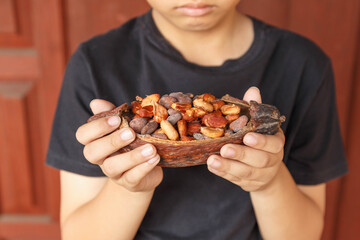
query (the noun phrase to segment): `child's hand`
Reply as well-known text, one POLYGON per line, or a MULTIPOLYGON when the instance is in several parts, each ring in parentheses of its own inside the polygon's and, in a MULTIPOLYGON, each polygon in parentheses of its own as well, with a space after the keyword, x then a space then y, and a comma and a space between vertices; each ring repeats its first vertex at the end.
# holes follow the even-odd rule
MULTIPOLYGON (((261 190, 267 187, 271 181, 275 178, 282 163, 283 155, 283 149, 285 141, 285 137, 281 129, 274 135, 266 135, 255 133, 249 133, 244 136, 244 145, 228 144, 221 148, 220 155, 214 155, 210 156, 207 162, 209 170, 215 174, 226 179, 243 188, 244 190, 249 192, 261 190)), ((261 103, 261 97, 258 88, 251 88, 245 93, 244 100, 254 100, 261 103)))
MULTIPOLYGON (((159 185, 163 177, 162 169, 156 166, 160 159, 155 147, 151 144, 147 144, 141 147, 135 149, 129 152, 120 154, 118 150, 134 141, 136 135, 131 128, 124 128, 117 130, 121 121, 119 117, 108 117, 92 121, 79 127, 76 133, 76 137, 79 142, 84 145, 84 156, 91 163, 99 165, 104 173, 113 181, 127 189, 134 192, 147 191, 152 191, 159 185)), ((94 114, 112 109, 116 106, 106 101, 97 99, 91 102, 90 106, 94 114)))

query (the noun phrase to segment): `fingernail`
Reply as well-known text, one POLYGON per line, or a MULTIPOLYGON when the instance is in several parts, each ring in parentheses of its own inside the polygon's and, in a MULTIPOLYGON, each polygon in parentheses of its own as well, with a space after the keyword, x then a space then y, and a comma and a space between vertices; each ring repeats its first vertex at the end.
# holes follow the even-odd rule
POLYGON ((120 122, 120 118, 117 116, 113 116, 109 118, 108 121, 107 121, 110 126, 117 126, 120 122))
POLYGON ((222 157, 227 157, 229 158, 234 157, 236 153, 234 149, 232 147, 229 147, 225 148, 225 150, 222 155, 224 156, 222 157))
POLYGON ((159 161, 159 156, 158 155, 153 158, 147 161, 147 163, 151 164, 155 164, 154 163, 159 161))
POLYGON ((248 135, 245 135, 244 139, 244 143, 247 145, 251 145, 252 146, 257 144, 257 139, 254 135, 250 134, 246 134, 248 135))
POLYGON ((220 168, 221 164, 221 162, 215 158, 213 158, 210 164, 211 167, 215 169, 216 169, 220 168))
POLYGON ((145 157, 150 156, 153 152, 153 148, 150 146, 146 146, 141 152, 141 154, 145 157))
POLYGON ((133 133, 129 130, 124 130, 121 134, 121 136, 120 134, 121 139, 126 141, 132 139, 133 137, 133 133))

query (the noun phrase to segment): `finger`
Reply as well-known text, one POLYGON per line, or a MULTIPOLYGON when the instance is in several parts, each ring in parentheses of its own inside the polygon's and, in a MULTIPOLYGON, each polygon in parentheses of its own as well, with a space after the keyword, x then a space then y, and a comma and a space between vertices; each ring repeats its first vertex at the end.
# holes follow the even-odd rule
POLYGON ((213 156, 210 156, 207 162, 208 166, 208 169, 215 174, 227 179, 228 180, 234 182, 238 182, 242 179, 246 179, 250 180, 259 178, 259 170, 255 168, 241 162, 228 159, 215 155, 211 155, 213 156))
MULTIPOLYGON (((148 179, 147 184, 151 185, 153 184, 148 181, 156 181, 152 175, 153 179, 152 180, 150 176, 147 175, 154 170, 154 169, 159 162, 160 161, 160 157, 158 154, 157 156, 153 158, 151 162, 148 161, 137 166, 125 172, 121 178, 118 180, 123 183, 121 184, 127 186, 127 188, 136 188, 134 187, 146 188, 146 186, 138 186, 139 184, 144 178, 148 177, 148 179)), ((147 182, 142 182, 145 183, 147 182)))
POLYGON ((285 137, 281 129, 274 135, 267 135, 256 133, 249 133, 245 135, 243 140, 244 144, 248 146, 256 149, 265 151, 271 153, 278 153, 282 151, 285 143, 285 137))
POLYGON ((96 114, 106 111, 109 111, 115 108, 115 105, 105 100, 99 99, 93 99, 90 103, 90 107, 93 113, 96 114))
POLYGON ((118 178, 125 172, 133 168, 142 163, 147 162, 151 164, 159 159, 159 155, 157 154, 156 149, 153 145, 149 144, 144 145, 126 153, 118 154, 111 156, 105 160, 102 164, 102 168, 105 174, 109 177, 114 178, 118 178))
POLYGON ((90 162, 94 164, 100 164, 106 158, 113 153, 132 142, 135 138, 135 132, 130 128, 122 128, 104 137, 98 139, 94 141, 92 141, 85 145, 83 152, 86 159, 90 162))
POLYGON ((248 102, 250 102, 250 100, 253 100, 259 103, 263 103, 262 102, 260 91, 258 88, 253 86, 254 87, 250 87, 245 93, 243 99, 244 100, 248 102))
POLYGON ((270 153, 245 146, 233 144, 227 144, 222 147, 220 151, 220 155, 224 158, 226 158, 238 161, 253 167, 260 168, 265 168, 270 167, 276 164, 277 163, 277 159, 275 154, 270 153))
POLYGON ((90 122, 80 126, 77 130, 76 134, 76 138, 81 144, 85 145, 113 131, 118 128, 121 122, 121 118, 117 116, 111 116, 109 117, 101 118, 90 122))

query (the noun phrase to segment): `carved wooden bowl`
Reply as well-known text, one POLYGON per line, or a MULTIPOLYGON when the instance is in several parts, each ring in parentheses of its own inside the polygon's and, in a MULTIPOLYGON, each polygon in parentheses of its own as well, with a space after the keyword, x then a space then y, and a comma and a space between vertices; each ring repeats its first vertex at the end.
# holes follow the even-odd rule
MULTIPOLYGON (((135 140, 131 144, 119 150, 122 152, 127 152, 148 143, 153 144, 156 148, 161 159, 158 165, 162 167, 184 167, 205 164, 209 156, 214 154, 218 154, 222 146, 229 143, 236 144, 242 144, 244 135, 249 132, 255 132, 265 134, 275 134, 278 130, 282 122, 285 122, 285 117, 280 115, 279 110, 274 106, 266 104, 259 104, 253 100, 249 103, 226 95, 220 99, 229 103, 240 105, 242 110, 242 114, 246 114, 249 118, 248 123, 239 131, 231 135, 217 138, 200 140, 182 141, 165 140, 146 135, 138 134, 135 140)), ((102 113, 95 115, 88 120, 91 121, 102 117, 106 117, 114 115, 120 116, 122 120, 121 128, 130 126, 125 116, 129 111, 130 107, 126 103, 111 111, 102 113)))

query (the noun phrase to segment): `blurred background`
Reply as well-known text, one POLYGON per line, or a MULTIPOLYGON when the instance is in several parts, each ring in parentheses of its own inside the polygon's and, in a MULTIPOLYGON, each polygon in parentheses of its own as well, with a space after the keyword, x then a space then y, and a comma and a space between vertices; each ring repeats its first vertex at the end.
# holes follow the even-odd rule
MULTIPOLYGON (((0 240, 25 239, 60 239, 59 220, 59 172, 44 165, 45 157, 54 113, 65 67, 68 59, 80 43, 97 34, 105 32, 122 24, 131 18, 141 14, 150 9, 145 0, 0 0, 0 240)), ((360 156, 360 29, 360 0, 243 0, 238 7, 241 11, 277 26, 297 32, 315 41, 332 59, 336 80, 337 101, 339 112, 342 134, 346 148, 350 172, 346 177, 330 182, 327 188, 327 204, 326 223, 323 240, 359 239, 360 205, 360 156)))

